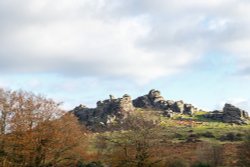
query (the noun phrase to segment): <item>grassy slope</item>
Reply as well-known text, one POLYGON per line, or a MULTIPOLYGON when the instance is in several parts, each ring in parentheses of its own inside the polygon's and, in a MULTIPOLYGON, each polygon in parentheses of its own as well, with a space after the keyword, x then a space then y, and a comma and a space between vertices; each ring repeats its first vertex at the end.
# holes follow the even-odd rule
MULTIPOLYGON (((233 166, 236 161, 237 146, 243 141, 232 142, 228 141, 219 141, 220 137, 229 133, 232 132, 236 134, 245 134, 245 132, 250 130, 250 125, 237 125, 219 122, 206 119, 202 116, 206 112, 200 112, 193 116, 179 115, 172 118, 167 118, 162 116, 156 111, 138 109, 134 112, 145 115, 145 118, 156 122, 162 127, 163 131, 161 130, 162 136, 166 136, 166 139, 170 139, 172 144, 168 145, 166 149, 160 154, 170 155, 174 156, 165 157, 171 159, 179 158, 187 160, 189 162, 193 162, 197 160, 197 147, 204 142, 221 144, 224 149, 225 155, 224 161, 227 166, 233 166), (198 138, 201 142, 186 142, 191 134, 201 134, 205 132, 209 132, 216 137, 210 138, 201 136, 198 138)), ((90 149, 92 153, 98 152, 95 147, 90 145, 90 149)), ((95 135, 93 135, 91 140, 95 141, 95 135)), ((104 132, 107 133, 117 133, 115 132, 104 132)))
POLYGON ((176 116, 173 118, 167 118, 160 116, 158 117, 162 120, 160 124, 165 127, 170 129, 170 131, 174 131, 181 134, 186 135, 192 131, 194 131, 191 133, 198 133, 210 132, 216 137, 214 138, 218 138, 221 136, 231 132, 234 133, 239 133, 243 135, 245 134, 245 132, 250 130, 250 124, 248 125, 240 125, 225 123, 216 121, 209 119, 204 118, 203 116, 206 112, 199 112, 194 115, 195 116, 180 115, 176 116))

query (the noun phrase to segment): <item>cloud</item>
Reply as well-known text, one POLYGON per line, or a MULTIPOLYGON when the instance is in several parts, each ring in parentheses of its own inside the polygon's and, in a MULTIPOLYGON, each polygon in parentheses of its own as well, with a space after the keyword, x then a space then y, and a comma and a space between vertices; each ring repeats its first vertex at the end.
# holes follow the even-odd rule
POLYGON ((250 29, 247 19, 250 14, 248 10, 250 1, 220 0, 202 1, 198 0, 186 1, 182 0, 177 2, 168 0, 164 1, 157 0, 153 1, 143 0, 110 0, 58 0, 52 1, 26 0, 20 1, 14 0, 6 1, 0 0, 0 19, 1 23, 0 32, 0 68, 3 73, 27 73, 36 72, 61 74, 67 76, 123 77, 144 83, 159 77, 172 75, 186 70, 195 62, 199 61, 206 53, 212 50, 218 50, 235 55, 239 65, 239 70, 247 68, 250 62, 248 45, 250 40, 248 36, 250 29))
POLYGON ((241 71, 241 74, 245 75, 250 76, 250 66, 248 67, 247 67, 241 71))

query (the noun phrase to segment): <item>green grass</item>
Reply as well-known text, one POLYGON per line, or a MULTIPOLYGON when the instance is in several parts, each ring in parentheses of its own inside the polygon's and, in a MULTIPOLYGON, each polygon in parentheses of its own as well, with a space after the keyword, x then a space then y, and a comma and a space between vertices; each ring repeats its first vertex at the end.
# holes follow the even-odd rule
POLYGON ((203 115, 207 113, 203 111, 200 111, 196 113, 196 114, 192 116, 184 115, 176 115, 172 118, 168 118, 161 115, 160 111, 145 110, 141 109, 136 109, 133 113, 139 116, 143 116, 145 119, 152 120, 158 124, 162 127, 162 129, 161 133, 163 133, 162 136, 166 136, 166 138, 170 138, 172 141, 177 142, 183 141, 187 139, 190 134, 201 134, 206 132, 210 132, 216 137, 214 138, 200 137, 200 140, 207 141, 219 141, 220 137, 227 134, 228 133, 235 133, 235 134, 239 133, 244 135, 246 131, 250 131, 250 125, 238 125, 220 122, 205 118, 203 115), (184 124, 180 123, 184 122, 184 124))
POLYGON ((226 134, 229 133, 235 133, 235 134, 239 133, 243 135, 245 134, 245 132, 250 130, 250 124, 248 125, 238 125, 226 123, 221 122, 205 118, 204 115, 207 112, 201 111, 197 112, 196 114, 192 116, 184 115, 176 115, 172 118, 167 118, 159 114, 155 114, 155 111, 145 111, 141 110, 138 112, 143 113, 147 112, 149 114, 150 112, 150 117, 147 118, 157 120, 159 121, 159 125, 163 127, 165 129, 165 133, 168 133, 169 136, 174 136, 177 134, 181 135, 180 139, 184 139, 188 137, 191 133, 195 134, 199 134, 207 132, 211 132, 215 137, 216 138, 210 138, 202 137, 199 139, 207 141, 205 140, 213 141, 218 140, 221 136, 226 134), (188 124, 184 125, 180 124, 181 120, 188 122, 198 122, 198 124, 195 123, 191 125, 188 124))

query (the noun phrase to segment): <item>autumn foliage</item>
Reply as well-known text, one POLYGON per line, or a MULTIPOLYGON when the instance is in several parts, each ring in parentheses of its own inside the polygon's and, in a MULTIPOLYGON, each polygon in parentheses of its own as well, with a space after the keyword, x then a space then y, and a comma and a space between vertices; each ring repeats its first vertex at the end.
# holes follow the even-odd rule
POLYGON ((78 146, 83 146, 81 142, 85 136, 85 132, 76 119, 72 114, 66 113, 59 108, 59 104, 50 99, 45 98, 45 97, 28 92, 20 91, 8 91, 1 89, 0 92, 0 145, 0 166, 7 167, 11 166, 34 167, 59 166, 65 166, 76 163, 84 158, 76 151, 78 146))

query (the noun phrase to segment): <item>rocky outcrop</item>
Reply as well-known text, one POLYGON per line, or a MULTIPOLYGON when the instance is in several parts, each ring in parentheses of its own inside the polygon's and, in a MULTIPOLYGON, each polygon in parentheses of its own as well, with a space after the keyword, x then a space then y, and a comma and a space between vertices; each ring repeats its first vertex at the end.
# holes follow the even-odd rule
POLYGON ((186 114, 191 115, 196 112, 196 108, 189 104, 185 104, 183 101, 179 101, 165 100, 161 95, 160 91, 152 89, 147 95, 139 97, 132 101, 131 97, 126 94, 121 98, 116 98, 110 94, 110 98, 106 100, 97 102, 97 108, 88 108, 82 104, 71 111, 78 117, 80 121, 92 130, 96 130, 105 127, 114 122, 118 122, 122 120, 127 117, 130 112, 133 112, 134 108, 152 109, 160 112, 163 116, 170 117, 174 116, 176 114, 186 114))
POLYGON ((113 122, 118 121, 124 118, 131 112, 135 109, 134 108, 132 104, 132 101, 130 96, 126 94, 121 98, 117 98, 117 100, 114 96, 110 95, 110 98, 106 100, 97 102, 97 107, 95 108, 88 108, 85 106, 81 105, 75 108, 72 112, 78 117, 80 121, 88 127, 89 127, 93 130, 98 129, 102 127, 106 127, 109 124, 113 122))
MULTIPOLYGON (((167 117, 172 117, 177 114, 183 114, 192 116, 199 110, 190 104, 187 104, 182 101, 165 100, 161 95, 160 91, 154 89, 149 91, 149 93, 145 95, 132 100, 130 96, 126 94, 121 98, 116 98, 110 94, 110 98, 106 100, 97 102, 97 108, 88 108, 82 104, 71 111, 79 118, 80 122, 84 124, 92 130, 98 130, 98 131, 102 128, 106 128, 110 125, 115 122, 121 122, 136 108, 148 109, 153 110, 167 117)), ((230 104, 226 104, 221 112, 217 110, 209 113, 205 115, 205 117, 227 123, 246 124, 248 117, 248 113, 230 104)))
POLYGON ((236 107, 230 104, 225 104, 224 108, 223 109, 223 121, 229 123, 233 123, 242 124, 246 123, 246 121, 248 118, 248 114, 247 112, 236 107))
POLYGON ((204 116, 207 118, 209 118, 215 120, 221 121, 227 123, 243 124, 247 124, 247 120, 249 119, 248 113, 247 112, 236 107, 230 104, 225 104, 225 105, 222 111, 216 110, 204 116))
POLYGON ((133 105, 138 108, 151 109, 155 109, 164 111, 165 115, 170 117, 175 113, 193 115, 197 110, 197 108, 196 108, 190 104, 186 104, 182 101, 178 101, 166 100, 162 97, 160 91, 152 89, 147 95, 146 95, 139 97, 134 100, 133 101, 133 105))

